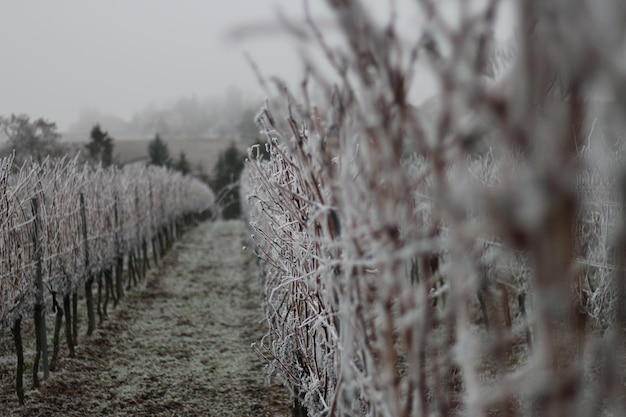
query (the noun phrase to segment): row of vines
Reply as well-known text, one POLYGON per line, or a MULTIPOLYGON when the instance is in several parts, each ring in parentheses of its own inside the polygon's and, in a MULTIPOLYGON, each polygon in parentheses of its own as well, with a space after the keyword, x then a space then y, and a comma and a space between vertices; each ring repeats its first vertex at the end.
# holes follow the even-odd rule
POLYGON ((383 29, 359 1, 329 1, 345 43, 332 48, 310 16, 298 36, 320 47, 337 74, 330 80, 306 54, 307 76, 300 91, 292 92, 275 80, 283 102, 269 102, 256 118, 267 139, 269 161, 251 157, 242 177, 241 191, 260 263, 269 333, 257 347, 292 393, 298 416, 583 416, 622 415, 626 407, 624 392, 626 348, 625 270, 626 234, 622 219, 626 179, 621 131, 626 111, 623 62, 625 7, 620 3, 514 1, 517 32, 512 49, 504 54, 492 44, 497 15, 505 2, 488 1, 476 8, 458 0, 459 22, 451 24, 435 1, 414 2, 426 19, 418 41, 409 41, 396 31, 393 18, 383 29), (441 88, 437 105, 427 111, 410 106, 408 94, 417 64, 429 67, 441 88), (314 80, 327 102, 311 103, 309 87, 314 80), (595 107, 598 84, 611 109, 595 107), (509 59, 507 72, 499 78, 494 75, 509 59))
POLYGON ((58 356, 59 335, 64 313, 67 344, 72 356, 77 342, 77 294, 84 289, 88 315, 88 335, 94 331, 96 324, 96 302, 100 322, 106 314, 109 302, 117 304, 126 291, 144 276, 152 258, 155 263, 163 255, 182 228, 189 226, 196 217, 206 213, 213 201, 213 193, 206 185, 190 176, 184 176, 161 167, 129 166, 120 169, 84 166, 73 160, 46 160, 43 164, 29 163, 16 170, 11 157, 0 160, 0 330, 11 329, 16 343, 18 362, 17 392, 21 403, 24 399, 22 376, 24 365, 21 337, 21 321, 27 317, 34 317, 37 347, 33 372, 34 386, 38 385, 39 360, 43 357, 44 379, 54 369, 58 356), (56 311, 53 358, 48 363, 45 311, 56 311), (97 298, 91 288, 97 284, 97 298))

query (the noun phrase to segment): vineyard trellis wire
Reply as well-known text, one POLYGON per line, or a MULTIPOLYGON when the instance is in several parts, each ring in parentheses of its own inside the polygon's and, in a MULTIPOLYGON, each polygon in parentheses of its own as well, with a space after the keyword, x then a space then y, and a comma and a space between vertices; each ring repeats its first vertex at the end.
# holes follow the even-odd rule
MULTIPOLYGON (((148 264, 148 244, 155 259, 162 254, 181 229, 190 226, 196 218, 209 212, 215 196, 207 185, 191 176, 185 176, 162 167, 131 165, 122 168, 81 165, 74 159, 47 160, 41 164, 25 163, 15 175, 11 173, 13 161, 11 157, 0 160, 0 324, 0 330, 11 328, 18 337, 21 318, 36 316, 38 352, 42 349, 39 331, 41 326, 37 319, 50 306, 66 316, 66 335, 71 355, 76 341, 76 299, 80 286, 85 286, 89 314, 88 333, 92 332, 96 323, 91 284, 98 284, 97 307, 101 322, 110 299, 117 303, 127 288, 144 275, 148 264), (128 271, 124 272, 123 263, 128 258, 128 271)), ((38 355, 34 372, 35 386, 37 382, 38 355)), ((23 394, 18 386, 18 394, 23 402, 23 394)))

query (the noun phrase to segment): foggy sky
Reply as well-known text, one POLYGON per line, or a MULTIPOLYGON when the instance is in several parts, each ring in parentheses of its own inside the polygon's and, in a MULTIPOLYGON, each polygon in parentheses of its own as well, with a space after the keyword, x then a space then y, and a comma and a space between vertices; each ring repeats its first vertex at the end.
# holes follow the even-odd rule
MULTIPOLYGON (((0 65, 0 115, 23 113, 57 122, 62 131, 78 119, 81 108, 92 108, 128 119, 134 113, 151 104, 159 104, 185 96, 219 96, 231 85, 240 88, 246 96, 262 96, 262 92, 252 71, 242 56, 245 51, 251 55, 265 74, 281 76, 291 83, 298 80, 302 72, 295 45, 284 33, 257 31, 239 42, 227 41, 228 34, 241 27, 267 27, 276 21, 276 13, 279 9, 291 17, 302 17, 302 2, 297 0, 74 0, 34 1, 13 1, 0 3, 0 38, 2 42, 0 65)), ((369 0, 375 15, 385 19, 389 14, 387 2, 382 0, 369 0)), ((310 0, 315 16, 323 20, 329 17, 323 0, 310 0)), ((402 12, 399 19, 409 26, 414 16, 402 12)))

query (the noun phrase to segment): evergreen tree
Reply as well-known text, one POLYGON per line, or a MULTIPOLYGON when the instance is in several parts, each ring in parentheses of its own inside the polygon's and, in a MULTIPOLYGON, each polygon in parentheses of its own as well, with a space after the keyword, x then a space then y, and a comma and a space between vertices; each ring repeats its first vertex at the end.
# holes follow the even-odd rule
POLYGON ((195 169, 194 175, 195 177, 203 182, 208 185, 211 186, 211 181, 209 176, 205 169, 205 167, 203 163, 200 162, 196 164, 195 169))
POLYGON ((91 129, 90 141, 86 146, 89 157, 94 161, 101 161, 104 167, 107 167, 113 164, 113 150, 114 146, 113 142, 113 138, 109 136, 108 132, 102 130, 99 124, 97 124, 91 129))
POLYGON ((113 142, 113 138, 109 137, 108 137, 106 141, 104 142, 102 150, 102 159, 101 159, 104 167, 108 167, 112 165, 114 161, 113 154, 113 150, 114 146, 113 142))
POLYGON ((188 175, 191 171, 191 168, 189 163, 184 152, 184 151, 181 150, 180 154, 179 159, 176 164, 176 169, 184 175, 188 175))
POLYGON ((254 108, 249 108, 242 113, 240 120, 237 126, 240 137, 243 142, 247 144, 255 143, 260 137, 259 127, 255 121, 256 112, 254 108))
POLYGON ((219 156, 210 184, 212 188, 218 197, 218 202, 222 208, 222 214, 225 219, 230 219, 237 218, 241 215, 241 211, 239 197, 239 178, 244 166, 245 155, 237 149, 234 143, 225 150, 219 156))
POLYGON ((149 142, 148 149, 150 159, 149 164, 153 165, 169 167, 171 166, 171 160, 168 147, 166 143, 161 139, 159 134, 156 134, 155 139, 149 142))

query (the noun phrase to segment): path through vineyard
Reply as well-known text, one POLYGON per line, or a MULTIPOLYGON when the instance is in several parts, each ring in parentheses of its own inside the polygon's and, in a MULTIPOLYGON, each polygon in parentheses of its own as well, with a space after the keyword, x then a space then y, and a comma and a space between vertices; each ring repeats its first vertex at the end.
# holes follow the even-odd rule
MULTIPOLYGON (((255 279, 254 260, 243 252, 245 229, 242 222, 229 221, 203 224, 185 236, 156 271, 147 279, 144 290, 131 292, 106 323, 90 338, 82 338, 76 359, 63 358, 60 369, 40 391, 28 391, 25 407, 17 407, 17 398, 9 387, 3 386, 0 415, 27 416, 284 416, 289 415, 288 400, 282 387, 276 384, 269 386, 265 383, 264 361, 251 349, 251 343, 260 339, 265 331, 260 303, 260 289, 255 279)), ((25 382, 30 386, 30 377, 25 382)))

